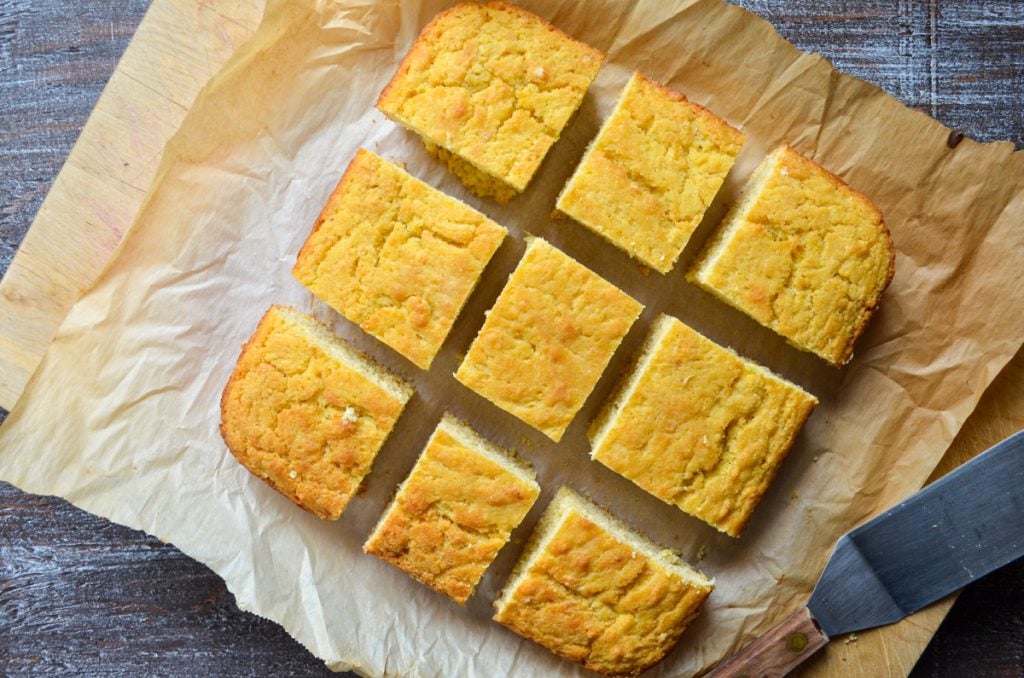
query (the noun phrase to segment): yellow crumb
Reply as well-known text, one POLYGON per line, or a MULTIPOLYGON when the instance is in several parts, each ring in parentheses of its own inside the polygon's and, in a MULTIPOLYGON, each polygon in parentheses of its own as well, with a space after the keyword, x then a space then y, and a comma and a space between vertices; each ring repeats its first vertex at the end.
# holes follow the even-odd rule
POLYGON ((537 499, 540 489, 529 470, 516 468, 512 459, 503 464, 496 457, 506 454, 482 439, 464 424, 446 415, 433 435, 407 479, 365 545, 364 550, 393 564, 423 583, 463 604, 473 592, 483 574, 537 499), (488 449, 487 454, 478 450, 482 445, 488 449))
POLYGON ((817 401, 812 395, 717 345, 673 317, 662 315, 655 322, 637 365, 589 429, 593 458, 636 483, 648 492, 732 536, 739 536, 817 401))
POLYGON ((423 369, 429 368, 482 272, 507 233, 505 229, 473 209, 431 187, 373 153, 360 149, 327 203, 295 262, 294 277, 330 306, 423 369))
POLYGON ((455 376, 460 382, 540 431, 557 442, 587 398, 624 336, 644 307, 610 283, 541 239, 531 237, 525 254, 495 303, 455 376))
POLYGON ((222 396, 221 432, 231 453, 249 470, 296 503, 323 519, 336 520, 357 492, 376 455, 411 395, 411 389, 376 367, 311 318, 286 307, 274 306, 266 313, 243 351, 222 396), (349 411, 366 414, 353 419, 349 411))
POLYGON ((664 274, 671 270, 722 185, 744 143, 744 135, 702 107, 688 102, 684 96, 635 73, 625 88, 618 103, 557 200, 557 209, 578 221, 651 268, 664 274))
POLYGON ((513 5, 498 2, 484 3, 467 2, 440 13, 425 27, 397 71, 378 99, 377 107, 389 117, 420 135, 433 155, 439 157, 475 192, 505 200, 523 191, 579 105, 602 64, 605 55, 559 31, 536 16, 513 5))
POLYGON ((880 211, 866 198, 818 165, 784 145, 769 155, 757 169, 740 198, 688 274, 689 278, 715 295, 781 335, 797 347, 816 354, 833 365, 840 365, 850 360, 857 337, 861 334, 894 274, 895 250, 880 211))

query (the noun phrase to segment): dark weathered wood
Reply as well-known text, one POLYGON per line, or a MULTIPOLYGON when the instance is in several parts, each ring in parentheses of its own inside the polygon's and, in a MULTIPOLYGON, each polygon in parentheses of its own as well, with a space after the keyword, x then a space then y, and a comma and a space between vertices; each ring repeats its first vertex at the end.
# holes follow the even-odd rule
POLYGON ((737 3, 771 20, 782 35, 805 50, 818 52, 828 57, 837 68, 877 84, 903 102, 980 141, 1007 139, 1024 145, 1024 11, 1024 4, 1016 0, 742 0, 737 3))
POLYGON ((933 676, 947 678, 964 678, 968 676, 1002 676, 1008 678, 1024 678, 1024 559, 995 572, 964 590, 915 667, 910 678, 923 678, 933 676))
MULTIPOLYGON (((158 540, 79 511, 62 500, 28 495, 0 482, 0 676, 42 670, 79 673, 305 675, 326 673, 322 665, 274 624, 239 611, 217 575, 158 540)), ((823 53, 839 68, 879 84, 894 96, 979 140, 1009 139, 1024 145, 1024 1, 1003 0, 739 0, 742 5, 770 19, 783 35, 803 48, 823 53)), ((0 0, 0 272, 4 271, 147 5, 145 0, 0 0)), ((968 588, 914 670, 914 676, 1024 675, 1024 563, 1016 563, 968 588)))
POLYGON ((114 670, 131 676, 176 673, 196 675, 329 675, 323 664, 291 639, 279 625, 238 610, 222 580, 205 567, 158 540, 78 510, 59 499, 26 494, 0 482, 0 676, 41 670, 93 674, 114 670))

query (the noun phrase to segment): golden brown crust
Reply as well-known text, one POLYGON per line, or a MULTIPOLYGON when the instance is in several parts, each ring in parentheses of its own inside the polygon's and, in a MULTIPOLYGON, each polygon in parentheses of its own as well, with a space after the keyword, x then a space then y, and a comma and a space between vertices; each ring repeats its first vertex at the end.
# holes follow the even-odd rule
POLYGON ((376 154, 360 149, 326 204, 298 256, 292 271, 295 278, 330 306, 424 370, 428 369, 488 262, 504 238, 506 230, 472 208, 432 188, 376 154))
POLYGON ((419 581, 463 604, 472 595, 479 580, 539 496, 540 489, 529 470, 522 468, 502 451, 481 439, 464 424, 446 415, 363 548, 364 552, 374 555, 398 567, 419 581))
POLYGON ((873 300, 866 305, 865 311, 861 322, 852 333, 844 351, 833 365, 838 366, 847 364, 852 358, 855 345, 858 338, 862 335, 878 308, 881 299, 894 277, 896 253, 895 245, 881 211, 869 199, 826 168, 821 168, 831 177, 838 189, 846 191, 872 211, 877 214, 881 230, 881 235, 886 240, 889 257, 889 262, 885 279, 873 300))
MULTIPOLYGON (((324 223, 335 196, 341 195, 352 181, 357 167, 354 159, 348 165, 329 197, 327 202, 320 212, 309 234, 300 249, 296 257, 296 261, 292 268, 292 275, 295 276, 299 261, 305 260, 312 256, 315 241, 314 237, 318 234, 324 223)), ((358 149, 356 158, 365 150, 358 149)))
POLYGON ((855 342, 865 328, 895 272, 895 252, 891 235, 878 208, 835 175, 784 145, 767 156, 686 277, 788 339, 796 347, 814 353, 836 367, 850 360, 855 342))
POLYGON ((581 103, 605 56, 598 51, 577 41, 523 9, 495 1, 489 4, 463 3, 438 15, 424 28, 377 101, 377 107, 391 119, 420 135, 434 156, 440 156, 469 189, 481 195, 506 199, 524 190, 547 153, 581 103))
POLYGON ((229 451, 244 467, 298 505, 325 520, 337 520, 369 471, 372 461, 404 407, 407 392, 398 397, 382 377, 375 377, 375 366, 355 364, 365 358, 344 345, 317 321, 291 308, 276 305, 267 310, 242 352, 222 394, 220 431, 229 451), (338 341, 338 349, 326 343, 338 341))
POLYGON ((674 553, 663 551, 564 487, 546 510, 517 569, 496 604, 495 620, 521 635, 593 671, 608 675, 636 675, 661 661, 674 646, 713 589, 712 583, 680 563, 674 553))
POLYGON ((564 188, 557 202, 557 208, 655 271, 669 273, 721 187, 745 141, 743 134, 704 108, 688 101, 684 96, 650 80, 637 71, 623 89, 618 102, 564 188))
POLYGON ((737 140, 741 143, 745 139, 745 135, 737 128, 715 114, 704 106, 689 100, 686 96, 679 92, 670 88, 666 85, 655 80, 648 78, 638 71, 635 75, 650 86, 656 89, 666 96, 674 100, 685 104, 717 127, 721 126, 731 131, 737 140))
POLYGON ((644 353, 619 394, 606 407, 590 431, 593 458, 637 484, 650 493, 734 537, 740 535, 817 402, 813 396, 708 340, 676 319, 663 315, 653 325, 644 353))
POLYGON ((642 310, 643 306, 613 285, 543 240, 532 238, 522 259, 498 298, 455 375, 460 382, 557 442, 583 404, 627 332, 642 310))
MULTIPOLYGON (((836 366, 847 364, 852 358, 855 344, 857 340, 865 330, 878 307, 882 297, 895 275, 895 262, 896 254, 895 245, 882 213, 877 206, 864 195, 852 187, 840 177, 823 166, 818 167, 830 178, 838 190, 848 193, 852 198, 863 204, 865 208, 876 214, 879 222, 881 236, 886 240, 889 257, 889 263, 885 278, 875 297, 867 304, 861 321, 852 333, 843 353, 832 364, 836 366)), ((800 155, 796 150, 787 145, 786 149, 795 154, 800 155)))

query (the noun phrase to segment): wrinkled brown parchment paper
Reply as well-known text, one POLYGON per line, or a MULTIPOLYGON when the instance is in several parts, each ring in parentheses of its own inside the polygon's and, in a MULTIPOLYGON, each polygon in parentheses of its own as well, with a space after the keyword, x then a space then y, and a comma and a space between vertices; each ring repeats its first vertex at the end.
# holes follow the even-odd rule
POLYGON ((242 607, 277 621, 333 668, 408 675, 548 675, 577 669, 490 621, 490 607, 530 528, 560 483, 588 492, 632 524, 693 560, 719 584, 702 615, 654 675, 688 675, 712 664, 803 602, 839 534, 920 487, 991 380, 1024 341, 1024 157, 1008 144, 947 146, 948 129, 863 82, 836 72, 820 57, 799 52, 760 19, 718 0, 621 2, 525 2, 526 7, 609 54, 609 63, 527 193, 505 207, 476 199, 426 155, 416 139, 384 120, 372 104, 417 33, 445 3, 271 0, 263 26, 202 93, 166 151, 161 171, 124 244, 96 285, 74 306, 25 394, 0 432, 0 477, 30 492, 60 495, 85 509, 169 541, 222 575, 242 607), (588 458, 585 429, 659 312, 667 312, 805 386, 822 400, 742 539, 731 539, 651 497, 588 458), (767 150, 785 140, 838 174, 881 206, 899 249, 896 277, 851 366, 840 372, 785 345, 780 339, 685 282, 682 272, 742 181, 767 150), (429 374, 418 370, 311 298, 289 275, 294 256, 345 165, 361 145, 408 164, 410 172, 477 207, 511 230, 429 374), (297 508, 241 468, 227 452, 218 434, 218 399, 242 344, 270 303, 290 303, 315 313, 416 385, 417 394, 378 459, 365 492, 337 523, 325 523, 297 508), (555 197, 633 69, 665 82, 742 128, 750 140, 729 182, 674 273, 650 274, 576 224, 549 220, 555 197), (648 305, 580 416, 558 446, 468 391, 450 376, 520 254, 526 232, 546 237, 648 305), (364 538, 446 407, 489 437, 518 451, 538 468, 545 494, 464 610, 359 550, 364 538))

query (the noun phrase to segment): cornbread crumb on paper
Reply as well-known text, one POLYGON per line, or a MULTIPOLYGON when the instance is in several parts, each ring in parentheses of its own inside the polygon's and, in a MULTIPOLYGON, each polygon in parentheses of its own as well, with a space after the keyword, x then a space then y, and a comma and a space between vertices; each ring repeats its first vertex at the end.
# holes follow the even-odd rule
POLYGON ((637 364, 588 430, 594 458, 656 496, 734 537, 740 534, 773 478, 818 399, 767 370, 710 341, 675 318, 662 314, 654 323, 637 364))
POLYGON ((556 208, 661 274, 670 271, 720 189, 744 143, 744 135, 701 106, 689 102, 684 96, 635 73, 624 89, 617 104, 558 198, 556 208))
POLYGON ((582 664, 585 668, 610 675, 637 674, 660 661, 671 650, 715 586, 711 580, 679 559, 675 553, 661 548, 568 488, 561 488, 539 522, 495 605, 495 620, 556 653, 582 664))
POLYGON ((408 477, 403 483, 364 546, 364 550, 400 568, 419 581, 463 604, 472 594, 481 577, 539 496, 540 490, 531 467, 485 440, 467 425, 449 415, 445 415, 408 477))
POLYGON ((325 520, 337 520, 355 494, 412 393, 413 389, 346 344, 313 318, 288 307, 271 306, 243 350, 221 399, 221 433, 228 448, 243 466, 297 504, 325 520), (347 418, 347 412, 356 408, 370 415, 356 422, 347 418))
POLYGON ((523 191, 577 109, 603 62, 604 54, 570 37, 525 10, 502 2, 480 3, 463 3, 437 15, 422 31, 392 79, 379 96, 377 107, 392 119, 420 135, 429 152, 446 164, 474 193, 504 202, 523 191))

